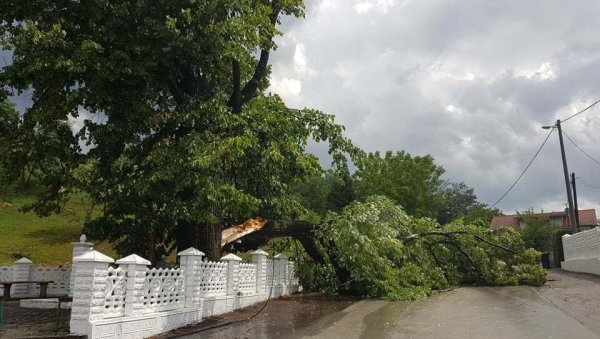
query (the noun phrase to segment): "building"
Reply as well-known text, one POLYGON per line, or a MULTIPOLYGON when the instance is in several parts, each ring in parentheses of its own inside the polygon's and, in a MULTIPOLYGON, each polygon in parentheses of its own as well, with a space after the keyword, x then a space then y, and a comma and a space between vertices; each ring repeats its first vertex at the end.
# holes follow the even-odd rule
MULTIPOLYGON (((504 227, 511 227, 516 229, 520 229, 526 227, 526 224, 523 217, 528 214, 517 214, 513 215, 509 215, 497 216, 493 218, 490 229, 495 230, 504 227)), ((535 216, 547 216, 552 222, 552 223, 565 229, 572 228, 566 210, 563 211, 544 213, 534 213, 535 216)), ((595 209, 586 209, 584 210, 579 210, 579 226, 584 229, 598 226, 598 222, 595 209)))

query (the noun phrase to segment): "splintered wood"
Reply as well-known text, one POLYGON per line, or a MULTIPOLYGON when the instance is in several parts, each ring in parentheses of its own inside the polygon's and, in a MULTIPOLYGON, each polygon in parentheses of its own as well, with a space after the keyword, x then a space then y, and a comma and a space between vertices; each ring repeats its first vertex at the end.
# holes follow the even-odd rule
POLYGON ((258 217, 246 221, 242 224, 231 227, 223 230, 222 234, 221 247, 233 242, 242 237, 246 235, 261 229, 267 222, 268 220, 258 217))

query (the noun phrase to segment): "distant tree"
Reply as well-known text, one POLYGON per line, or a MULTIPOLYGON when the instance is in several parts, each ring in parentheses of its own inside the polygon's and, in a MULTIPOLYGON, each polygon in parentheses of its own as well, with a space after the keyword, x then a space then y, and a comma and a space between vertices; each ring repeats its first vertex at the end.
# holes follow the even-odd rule
MULTIPOLYGON (((0 185, 2 194, 6 194, 18 186, 28 186, 33 177, 42 178, 55 177, 64 169, 57 157, 62 156, 66 159, 75 159, 76 157, 67 141, 73 138, 68 122, 51 121, 49 125, 36 123, 26 115, 21 115, 15 110, 14 105, 6 100, 2 100, 0 105, 0 185)), ((38 210, 41 214, 46 215, 56 209, 57 205, 47 204, 43 206, 41 204, 38 210)))
POLYGON ((384 195, 403 207, 409 215, 430 217, 435 218, 443 204, 444 197, 440 189, 443 182, 441 176, 444 172, 443 168, 435 164, 433 157, 429 155, 423 156, 413 156, 403 151, 394 153, 389 151, 382 156, 379 152, 371 153, 356 163, 357 170, 354 174, 353 183, 357 199, 364 200, 371 195, 384 195))
POLYGON ((484 204, 480 203, 478 205, 472 206, 464 216, 463 219, 465 224, 478 224, 483 227, 489 228, 494 217, 502 215, 502 211, 496 208, 491 208, 484 204))
POLYGON ((327 198, 331 190, 332 184, 332 180, 328 175, 317 174, 295 183, 292 186, 292 192, 298 196, 298 200, 301 205, 308 210, 315 213, 320 218, 324 216, 327 210, 327 198))
POLYGON ((560 230, 559 226, 553 224, 551 220, 548 216, 526 212, 519 215, 524 225, 521 229, 522 236, 526 246, 541 251, 547 251, 552 250, 555 234, 560 230))
POLYGON ((347 166, 345 163, 335 172, 330 172, 329 178, 331 185, 326 201, 328 210, 336 212, 340 212, 348 205, 355 200, 355 193, 352 178, 347 166))
POLYGON ((352 183, 352 179, 346 166, 344 165, 337 170, 330 170, 322 175, 315 175, 297 183, 292 186, 293 192, 299 196, 301 204, 307 209, 315 213, 318 217, 323 218, 328 211, 339 212, 355 199, 352 183))
POLYGON ((470 209, 478 205, 477 197, 474 193, 474 189, 467 186, 464 182, 456 183, 445 181, 441 191, 443 202, 437 217, 437 221, 441 224, 445 224, 457 218, 466 216, 470 209))
POLYGON ((21 166, 17 164, 13 161, 17 152, 20 137, 18 132, 21 124, 18 114, 15 110, 13 105, 7 101, 0 101, 0 178, 0 182, 5 184, 0 185, 0 199, 5 199, 8 194, 12 192, 15 181, 22 178, 21 166))

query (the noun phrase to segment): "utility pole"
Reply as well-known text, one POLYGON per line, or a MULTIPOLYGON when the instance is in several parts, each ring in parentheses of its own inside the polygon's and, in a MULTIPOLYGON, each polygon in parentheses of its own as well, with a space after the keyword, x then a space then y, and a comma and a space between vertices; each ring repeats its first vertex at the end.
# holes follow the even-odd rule
POLYGON ((576 186, 576 179, 575 174, 573 171, 571 174, 571 181, 573 192, 573 196, 575 212, 575 218, 577 227, 579 230, 580 224, 578 209, 578 204, 576 186))
POLYGON ((544 126, 541 128, 548 129, 555 127, 558 129, 560 146, 561 152, 564 175, 568 201, 568 216, 573 233, 577 233, 579 231, 575 215, 573 200, 572 198, 571 185, 569 178, 569 174, 565 152, 562 132, 561 125, 561 121, 557 119, 555 126, 544 126))

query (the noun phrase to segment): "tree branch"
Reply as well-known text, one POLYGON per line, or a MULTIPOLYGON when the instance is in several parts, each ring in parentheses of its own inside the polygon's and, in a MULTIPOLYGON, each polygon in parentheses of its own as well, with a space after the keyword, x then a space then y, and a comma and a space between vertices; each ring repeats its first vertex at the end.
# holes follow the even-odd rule
MULTIPOLYGON (((252 77, 241 91, 241 104, 247 103, 258 95, 258 88, 260 84, 264 79, 267 74, 267 69, 270 51, 270 47, 261 49, 260 57, 252 77)), ((270 22, 274 28, 277 23, 279 15, 281 11, 281 6, 278 0, 274 0, 270 3, 271 7, 271 12, 269 16, 270 22)), ((270 37, 269 46, 272 42, 273 36, 270 37)))
POLYGON ((480 272, 479 268, 471 258, 459 245, 454 242, 447 240, 441 240, 431 245, 434 247, 437 245, 441 244, 445 244, 453 247, 467 258, 473 268, 478 272, 480 272))
POLYGON ((417 234, 413 234, 401 240, 405 244, 406 244, 419 238, 430 236, 443 236, 452 239, 455 235, 459 235, 472 236, 478 240, 487 244, 501 249, 513 253, 518 253, 517 251, 504 246, 499 244, 494 243, 478 235, 470 233, 466 231, 456 231, 446 232, 433 231, 417 234))
POLYGON ((241 111, 242 100, 241 87, 241 83, 240 64, 238 60, 232 59, 232 95, 229 104, 232 109, 233 113, 240 113, 241 111))

